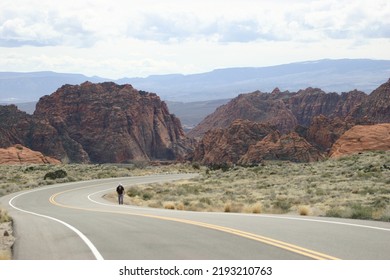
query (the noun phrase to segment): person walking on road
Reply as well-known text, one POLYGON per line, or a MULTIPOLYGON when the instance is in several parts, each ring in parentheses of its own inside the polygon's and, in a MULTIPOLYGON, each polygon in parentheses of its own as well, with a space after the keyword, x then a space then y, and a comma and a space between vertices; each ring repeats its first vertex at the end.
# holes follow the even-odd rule
POLYGON ((124 187, 121 185, 123 184, 119 184, 116 189, 116 191, 118 195, 118 199, 119 205, 123 204, 124 191, 124 187))

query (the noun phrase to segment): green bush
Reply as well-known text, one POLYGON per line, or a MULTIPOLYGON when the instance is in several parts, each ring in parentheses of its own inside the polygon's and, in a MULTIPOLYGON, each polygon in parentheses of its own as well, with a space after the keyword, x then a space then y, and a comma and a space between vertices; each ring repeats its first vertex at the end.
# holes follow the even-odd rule
POLYGON ((67 172, 61 169, 59 170, 58 170, 51 172, 46 173, 44 177, 44 180, 49 179, 53 180, 57 179, 64 178, 67 176, 67 172))
POLYGON ((373 209, 370 207, 364 206, 359 204, 355 204, 351 206, 352 211, 351 218, 354 219, 372 219, 373 209))
POLYGON ((146 201, 152 199, 154 195, 152 195, 154 194, 150 192, 146 192, 142 194, 142 199, 146 201))

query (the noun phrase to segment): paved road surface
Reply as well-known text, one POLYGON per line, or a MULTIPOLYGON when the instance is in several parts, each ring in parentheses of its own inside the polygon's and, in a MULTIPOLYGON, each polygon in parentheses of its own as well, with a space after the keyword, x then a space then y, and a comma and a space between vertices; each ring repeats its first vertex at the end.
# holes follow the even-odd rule
POLYGON ((113 204, 102 198, 103 194, 114 190, 120 181, 127 187, 137 184, 168 181, 194 176, 184 174, 147 176, 98 180, 54 185, 14 194, 0 198, 0 206, 8 209, 15 222, 15 233, 17 240, 14 249, 14 259, 53 259, 57 260, 66 259, 170 259, 270 259, 274 260, 307 259, 382 259, 390 260, 390 223, 326 218, 279 215, 212 213, 205 213, 147 208, 113 204))

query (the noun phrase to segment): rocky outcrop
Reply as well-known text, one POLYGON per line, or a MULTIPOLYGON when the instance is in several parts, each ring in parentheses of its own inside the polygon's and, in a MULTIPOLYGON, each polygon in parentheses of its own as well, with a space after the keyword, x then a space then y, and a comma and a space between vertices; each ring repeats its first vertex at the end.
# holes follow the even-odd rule
MULTIPOLYGON (((385 97, 371 98, 363 92, 355 90, 340 94, 334 93, 326 93, 320 89, 316 88, 309 88, 295 92, 282 92, 277 88, 271 93, 267 93, 257 92, 240 95, 225 105, 221 106, 212 114, 208 116, 199 124, 187 134, 190 136, 200 138, 209 130, 215 128, 224 128, 228 126, 236 119, 244 119, 259 122, 268 123, 275 126, 280 132, 285 133, 294 131, 295 126, 299 125, 308 127, 316 116, 322 115, 329 118, 352 119, 359 119, 365 115, 371 115, 374 122, 381 122, 388 119, 386 115, 389 107, 388 95, 385 97), (373 100, 384 100, 387 105, 377 104, 373 100), (368 113, 362 113, 362 108, 371 108, 368 113), (372 108, 382 108, 376 111, 372 108), (374 115, 374 111, 379 113, 374 115), (355 116, 351 113, 355 111, 355 116)), ((385 91, 386 86, 382 85, 383 89, 379 92, 385 91)), ((375 91, 371 95, 377 95, 375 91)))
MULTIPOLYGON (((188 141, 185 136, 179 120, 173 115, 169 114, 166 104, 155 94, 138 91, 130 85, 119 85, 112 83, 95 84, 87 82, 77 86, 63 86, 51 95, 41 98, 37 105, 34 116, 42 120, 47 120, 57 133, 58 144, 62 147, 52 147, 45 145, 50 151, 46 154, 61 153, 60 157, 67 157, 72 161, 82 161, 89 160, 96 163, 111 162, 125 162, 133 160, 171 160, 183 158, 188 148, 188 141)), ((51 136, 39 134, 45 140, 49 140, 51 136)))
POLYGON ((49 96, 42 97, 38 102, 33 116, 21 113, 15 106, 2 108, 0 112, 0 127, 1 132, 0 147, 6 147, 18 143, 49 156, 59 159, 65 162, 94 163, 139 161, 160 160, 174 160, 183 158, 192 146, 192 142, 184 134, 180 122, 175 116, 170 114, 166 105, 156 94, 139 91, 135 89, 130 85, 119 85, 112 83, 95 84, 87 82, 80 85, 65 85, 49 96), (3 111, 12 111, 12 114, 1 113, 3 111))
POLYGON ((242 94, 225 105, 221 106, 213 113, 205 118, 201 123, 188 133, 188 136, 196 138, 202 137, 207 131, 217 128, 226 128, 234 121, 238 119, 243 119, 258 122, 266 123, 275 127, 282 132, 288 132, 298 124, 296 119, 281 97, 285 95, 275 90, 273 95, 266 93, 256 92, 248 94, 242 94))
POLYGON ((388 81, 380 86, 369 95, 361 104, 354 109, 350 115, 355 119, 359 119, 361 124, 390 123, 390 78, 388 81))
POLYGON ((6 148, 11 146, 15 144, 21 144, 27 147, 28 143, 28 135, 33 122, 32 116, 26 113, 21 111, 14 105, 8 105, 6 106, 0 106, 0 148, 6 148))
POLYGON ((383 123, 385 124, 367 125, 357 125, 353 127, 349 130, 344 133, 336 142, 332 147, 330 154, 332 158, 368 151, 381 151, 390 150, 390 123, 383 123))
POLYGON ((339 94, 335 93, 326 93, 320 89, 312 88, 307 88, 307 89, 299 91, 284 101, 288 104, 288 107, 296 118, 299 124, 305 126, 309 126, 313 118, 320 115, 333 118, 336 117, 344 118, 348 116, 352 110, 361 104, 368 96, 364 93, 356 90, 346 93, 339 94))
POLYGON ((247 152, 238 162, 238 164, 245 165, 251 165, 260 163, 263 160, 286 160, 294 162, 308 162, 317 161, 325 157, 314 147, 303 138, 299 136, 296 132, 290 132, 292 133, 282 135, 279 131, 274 131, 249 148, 247 152))
POLYGON ((309 88, 293 93, 287 91, 282 92, 277 88, 271 93, 256 92, 248 94, 242 94, 225 105, 220 107, 188 134, 193 137, 204 138, 199 142, 195 159, 208 164, 225 162, 248 165, 257 163, 264 159, 279 159, 304 162, 318 160, 327 155, 337 140, 348 130, 356 124, 372 124, 384 122, 390 122, 390 80, 379 87, 369 95, 356 90, 341 94, 333 93, 326 93, 316 88, 309 88), (248 133, 238 136, 228 132, 238 125, 233 122, 237 119, 256 121, 265 125, 271 126, 275 129, 265 137, 251 137, 248 133), (240 142, 236 137, 240 139, 250 138, 241 142, 242 148, 238 147, 240 142))
POLYGON ((346 131, 351 128, 355 124, 353 120, 348 120, 342 119, 338 117, 333 118, 329 118, 322 115, 314 117, 308 128, 300 126, 295 128, 296 132, 297 132, 310 143, 317 148, 322 152, 328 152, 337 139, 346 131))
POLYGON ((324 157, 321 153, 304 139, 294 132, 282 135, 275 127, 266 124, 248 121, 249 120, 235 120, 228 128, 212 130, 206 133, 195 149, 193 160, 208 165, 219 165, 224 164, 231 165, 235 164, 246 165, 258 164, 264 160, 287 160, 299 162, 306 162, 318 160, 324 157))
POLYGON ((235 120, 229 127, 224 129, 220 128, 214 130, 208 131, 196 147, 192 160, 208 165, 217 164, 230 164, 228 165, 236 164, 244 154, 248 151, 249 147, 265 137, 275 129, 268 125, 249 121, 247 120, 235 120))
POLYGON ((0 164, 11 164, 9 165, 18 164, 60 164, 60 161, 53 158, 47 157, 43 155, 43 154, 39 152, 33 151, 21 145, 16 145, 5 149, 0 148, 0 164))

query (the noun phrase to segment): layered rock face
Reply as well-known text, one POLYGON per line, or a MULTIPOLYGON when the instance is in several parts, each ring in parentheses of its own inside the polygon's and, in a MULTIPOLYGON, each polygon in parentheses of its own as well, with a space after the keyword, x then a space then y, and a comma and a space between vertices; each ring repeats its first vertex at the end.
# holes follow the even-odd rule
POLYGON ((26 146, 28 141, 27 140, 33 120, 32 116, 31 116, 26 113, 21 111, 14 105, 10 105, 6 106, 0 106, 0 148, 6 148, 18 143, 26 146))
POLYGON ((278 98, 277 91, 274 91, 275 94, 256 92, 248 94, 242 94, 232 100, 227 104, 220 107, 213 113, 205 118, 201 123, 188 133, 188 136, 196 138, 202 137, 207 131, 217 128, 227 128, 234 120, 241 119, 266 123, 274 126, 282 132, 289 132, 293 126, 294 128, 298 123, 295 117, 281 98, 278 98))
POLYGON ((360 106, 369 97, 362 92, 356 90, 346 93, 340 95, 336 93, 326 93, 319 89, 309 88, 296 92, 297 93, 281 92, 276 88, 272 93, 265 93, 257 92, 246 94, 242 94, 232 100, 227 104, 220 107, 212 114, 206 117, 199 125, 189 132, 188 136, 201 138, 208 130, 216 128, 225 128, 231 124, 235 119, 245 119, 258 122, 268 123, 275 126, 280 132, 285 133, 292 132, 296 125, 309 126, 313 118, 320 115, 332 118, 338 117, 345 118, 360 106))
MULTIPOLYGON (((340 95, 336 93, 326 93, 319 89, 311 88, 293 93, 281 91, 277 89, 268 94, 259 92, 241 95, 219 108, 191 131, 189 135, 202 139, 197 147, 194 159, 205 164, 220 163, 222 161, 247 165, 258 163, 265 159, 299 161, 311 161, 318 160, 327 155, 337 140, 348 130, 358 124, 372 124, 384 122, 390 122, 390 80, 368 95, 356 90, 340 95), (259 123, 250 126, 268 125, 274 129, 266 135, 257 136, 249 133, 236 135, 229 132, 237 126, 236 119, 251 120, 259 123)), ((239 122, 243 126, 243 120, 239 122)), ((371 145, 375 146, 372 140, 371 145)))
POLYGON ((361 123, 369 124, 384 123, 390 123, 390 78, 388 81, 380 86, 375 90, 358 106, 354 109, 350 115, 355 119, 361 120, 361 123))
POLYGON ((352 119, 346 120, 342 119, 338 117, 333 118, 329 118, 322 115, 313 117, 312 121, 308 127, 299 126, 295 128, 296 132, 304 138, 315 147, 320 151, 327 153, 340 136, 346 131, 355 125, 355 123, 352 119))
POLYGON ((43 154, 39 152, 33 151, 21 145, 16 145, 5 149, 0 148, 0 164, 56 164, 60 164, 60 161, 53 158, 47 157, 43 155, 43 154))
POLYGON ((45 96, 40 99, 33 116, 25 115, 16 112, 15 118, 7 119, 7 125, 0 124, 0 128, 9 133, 0 140, 3 147, 19 143, 65 162, 75 162, 84 163, 89 162, 98 163, 113 162, 118 163, 139 160, 171 160, 183 158, 191 148, 192 143, 184 134, 180 122, 175 116, 170 114, 165 103, 155 94, 138 91, 130 85, 119 85, 112 83, 95 84, 87 82, 77 86, 65 85, 49 96, 45 96), (10 130, 10 126, 18 129, 10 130))
POLYGON ((196 147, 192 160, 208 165, 215 164, 227 164, 231 165, 237 163, 248 150, 250 146, 255 144, 276 129, 269 125, 253 122, 246 120, 235 120, 227 129, 217 129, 208 131, 196 147))
POLYGON ((247 152, 238 162, 238 164, 245 165, 251 165, 260 163, 263 160, 286 160, 294 162, 308 162, 317 161, 325 157, 314 147, 303 138, 294 132, 282 135, 279 131, 275 131, 268 135, 263 139, 250 147, 247 152))
POLYGON ((320 152, 304 139, 294 132, 283 135, 273 126, 266 124, 244 120, 235 120, 228 128, 211 130, 206 133, 195 149, 193 160, 208 165, 217 165, 224 164, 231 165, 235 164, 246 165, 258 164, 264 160, 287 160, 301 162, 315 161, 323 158, 320 152))
POLYGON ((344 133, 336 142, 333 146, 329 156, 333 157, 333 158, 351 154, 355 154, 360 152, 371 151, 381 151, 390 150, 390 123, 382 123, 384 124, 368 125, 357 125, 353 127, 349 130, 344 133))
MULTIPOLYGON (((183 157, 188 149, 186 139, 179 120, 174 116, 170 114, 165 103, 161 101, 157 95, 138 91, 130 85, 119 85, 112 83, 95 84, 87 82, 77 86, 63 86, 51 95, 41 98, 37 105, 34 116, 40 119, 47 120, 58 133, 58 138, 65 152, 61 157, 69 157, 71 161, 80 161, 80 156, 93 162, 101 163, 106 162, 124 162, 132 160, 172 160, 183 157), (73 153, 79 150, 78 159, 73 153)), ((61 149, 50 147, 46 154, 58 153, 61 149)), ((45 140, 51 139, 51 135, 47 136, 45 140)))

